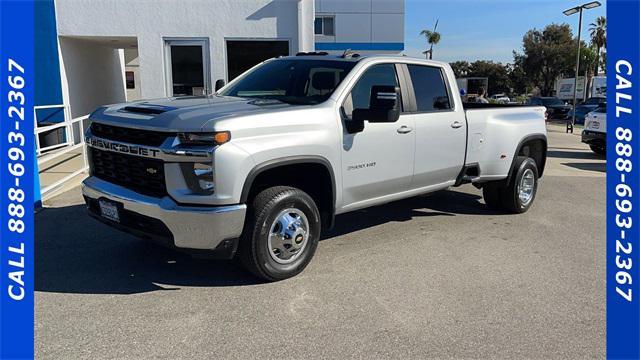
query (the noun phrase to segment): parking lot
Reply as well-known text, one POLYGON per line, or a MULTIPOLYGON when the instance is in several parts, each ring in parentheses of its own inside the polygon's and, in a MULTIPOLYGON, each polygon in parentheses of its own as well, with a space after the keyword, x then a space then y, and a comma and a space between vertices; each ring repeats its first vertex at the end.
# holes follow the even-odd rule
POLYGON ((236 262, 199 260, 149 244, 112 229, 88 217, 78 188, 54 198, 49 207, 36 214, 36 357, 54 359, 87 358, 367 358, 599 358, 605 357, 605 161, 580 143, 579 133, 566 135, 562 127, 550 125, 547 167, 533 208, 524 215, 504 215, 489 211, 484 205, 480 190, 466 186, 339 216, 335 230, 324 234, 312 263, 300 276, 278 283, 261 283, 246 273, 236 262))

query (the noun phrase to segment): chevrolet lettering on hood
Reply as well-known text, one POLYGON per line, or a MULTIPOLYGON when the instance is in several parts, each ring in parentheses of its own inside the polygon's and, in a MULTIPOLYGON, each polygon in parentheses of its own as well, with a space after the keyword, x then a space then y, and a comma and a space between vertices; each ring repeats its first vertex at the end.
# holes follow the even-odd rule
POLYGON ((92 147, 105 150, 134 155, 147 157, 158 158, 159 156, 160 150, 155 148, 150 148, 137 145, 126 144, 94 137, 86 138, 87 143, 92 147))

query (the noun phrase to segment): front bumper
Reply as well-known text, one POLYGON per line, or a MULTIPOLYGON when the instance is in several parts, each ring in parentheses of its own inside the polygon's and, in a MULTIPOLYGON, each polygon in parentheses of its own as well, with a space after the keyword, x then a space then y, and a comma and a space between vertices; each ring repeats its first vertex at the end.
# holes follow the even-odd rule
POLYGON ((109 183, 92 176, 82 182, 82 191, 90 214, 103 222, 120 229, 142 237, 158 240, 172 247, 200 252, 213 251, 217 257, 232 258, 237 248, 237 240, 240 236, 244 225, 246 210, 246 204, 223 206, 185 206, 177 204, 169 197, 158 198, 142 195, 126 188, 109 183), (122 216, 120 223, 101 217, 97 205, 99 199, 106 199, 117 204, 122 216))
POLYGON ((591 145, 605 146, 606 142, 606 133, 587 130, 583 130, 582 135, 582 142, 591 145))

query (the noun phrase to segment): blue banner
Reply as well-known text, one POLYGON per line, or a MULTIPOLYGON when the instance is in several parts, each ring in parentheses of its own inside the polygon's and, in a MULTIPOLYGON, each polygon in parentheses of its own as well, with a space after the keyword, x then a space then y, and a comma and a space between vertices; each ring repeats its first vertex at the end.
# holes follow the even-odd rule
POLYGON ((640 359, 640 290, 640 241, 640 124, 639 120, 640 110, 639 104, 640 96, 640 26, 638 21, 640 13, 640 1, 614 0, 607 2, 607 92, 608 96, 607 121, 607 359, 640 359))
POLYGON ((0 101, 2 112, 0 119, 0 182, 0 260, 2 272, 0 276, 0 359, 25 359, 34 357, 34 211, 33 207, 34 171, 34 128, 33 109, 34 87, 34 3, 30 1, 4 1, 0 2, 0 45, 1 49, 0 70, 0 101))

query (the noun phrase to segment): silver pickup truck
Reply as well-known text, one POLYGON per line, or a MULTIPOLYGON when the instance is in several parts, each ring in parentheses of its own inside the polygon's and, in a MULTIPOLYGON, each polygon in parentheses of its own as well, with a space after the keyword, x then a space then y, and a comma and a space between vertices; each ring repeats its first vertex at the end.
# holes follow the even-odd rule
POLYGON ((91 175, 83 182, 83 192, 90 214, 108 224, 134 234, 200 255, 232 258, 237 255, 249 271, 271 282, 299 274, 313 258, 323 228, 330 228, 339 214, 468 183, 482 189, 486 205, 501 212, 522 213, 531 208, 545 164, 547 145, 544 107, 474 104, 462 105, 452 69, 445 63, 395 56, 335 56, 319 53, 306 53, 265 61, 244 73, 212 95, 151 100, 102 107, 92 114, 86 136, 91 175))

